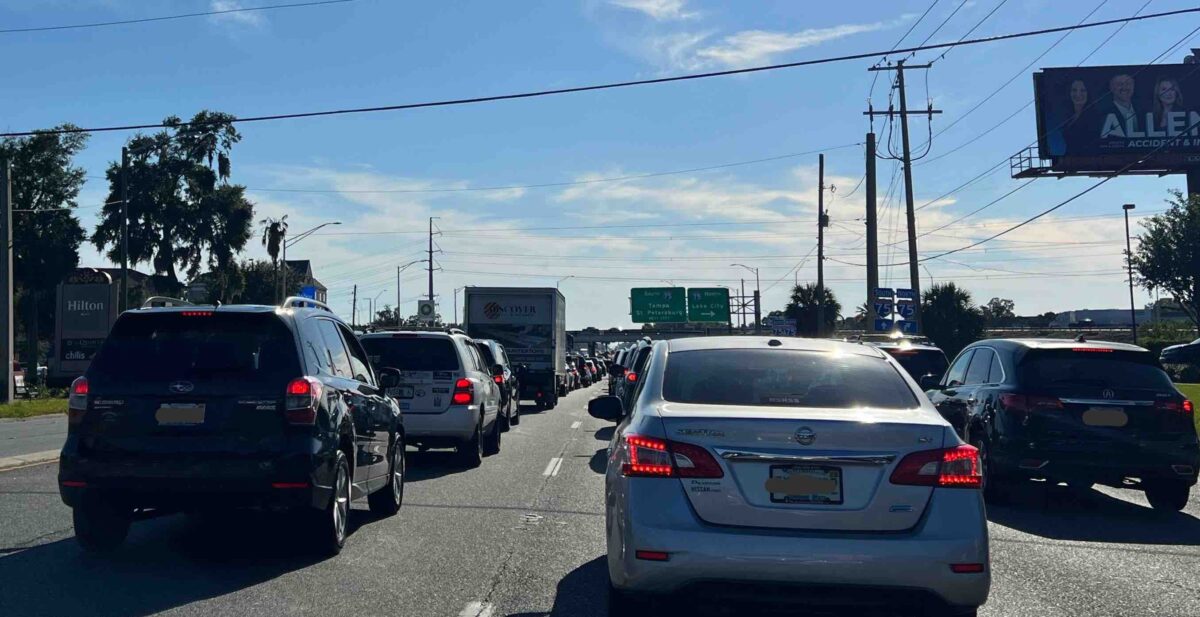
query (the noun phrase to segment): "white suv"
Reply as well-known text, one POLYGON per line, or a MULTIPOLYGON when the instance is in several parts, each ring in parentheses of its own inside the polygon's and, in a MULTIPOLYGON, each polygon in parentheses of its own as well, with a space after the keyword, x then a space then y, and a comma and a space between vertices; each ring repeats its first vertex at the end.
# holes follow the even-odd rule
POLYGON ((431 447, 455 447, 464 465, 473 467, 479 465, 483 456, 499 453, 501 437, 499 418, 502 392, 492 377, 493 367, 488 367, 467 336, 460 331, 454 330, 449 332, 409 331, 370 333, 359 338, 376 370, 393 367, 401 372, 400 383, 386 392, 398 402, 403 415, 408 442, 424 449, 431 447))

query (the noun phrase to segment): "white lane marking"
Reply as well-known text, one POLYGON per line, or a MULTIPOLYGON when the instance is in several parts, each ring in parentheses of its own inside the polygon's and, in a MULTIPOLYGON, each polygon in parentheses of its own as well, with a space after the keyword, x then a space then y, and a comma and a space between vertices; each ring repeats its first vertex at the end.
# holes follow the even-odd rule
POLYGON ((573 430, 578 429, 581 425, 581 421, 577 421, 573 423, 572 424, 570 428, 573 430))
POLYGON ((564 459, 562 458, 558 458, 553 470, 551 474, 553 476, 557 476, 562 466, 564 459))
POLYGON ((493 615, 494 605, 490 603, 478 602, 472 602, 467 604, 465 608, 459 613, 459 617, 490 617, 493 615))
POLYGON ((551 459, 543 472, 543 476, 550 476, 554 473, 556 473, 556 466, 561 464, 561 458, 556 457, 551 459))

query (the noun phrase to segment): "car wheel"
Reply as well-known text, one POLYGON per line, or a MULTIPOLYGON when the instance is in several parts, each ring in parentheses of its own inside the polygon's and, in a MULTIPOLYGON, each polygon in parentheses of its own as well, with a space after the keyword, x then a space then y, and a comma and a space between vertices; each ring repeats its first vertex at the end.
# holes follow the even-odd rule
POLYGON ((510 398, 510 409, 511 419, 510 424, 515 426, 520 424, 520 401, 514 398, 510 398))
POLYGON ((311 514, 315 514, 312 537, 316 551, 322 554, 331 556, 340 553, 344 546, 347 535, 348 521, 350 511, 352 478, 349 463, 344 453, 339 450, 336 455, 332 495, 329 503, 324 509, 311 514))
POLYGON ((499 430, 503 432, 509 432, 511 423, 510 412, 510 407, 507 403, 502 409, 498 411, 496 422, 500 428, 499 430))
POLYGON ((1173 512, 1183 510, 1188 503, 1191 487, 1182 481, 1174 480, 1157 480, 1145 483, 1145 494, 1151 506, 1156 510, 1173 512))
POLYGON ((501 448, 501 414, 498 413, 491 430, 484 443, 483 448, 483 453, 486 457, 498 454, 501 448))
POLYGON ((395 515, 400 509, 403 501, 405 474, 405 446, 402 436, 397 434, 396 443, 393 447, 392 458, 389 470, 388 482, 383 488, 368 496, 368 503, 371 512, 377 516, 383 517, 395 515))
POLYGON ((462 463, 465 467, 472 468, 477 467, 481 464, 483 455, 482 416, 477 427, 474 436, 468 441, 457 446, 457 453, 462 463))
POLYGON ((123 543, 127 536, 131 521, 130 513, 112 504, 101 502, 83 504, 73 509, 72 515, 76 539, 85 551, 95 553, 102 553, 114 550, 123 543))
POLYGON ((979 451, 980 469, 983 480, 983 491, 985 502, 999 504, 1004 503, 1010 499, 1014 481, 1002 474, 990 464, 990 449, 986 441, 981 437, 974 437, 970 443, 979 451))

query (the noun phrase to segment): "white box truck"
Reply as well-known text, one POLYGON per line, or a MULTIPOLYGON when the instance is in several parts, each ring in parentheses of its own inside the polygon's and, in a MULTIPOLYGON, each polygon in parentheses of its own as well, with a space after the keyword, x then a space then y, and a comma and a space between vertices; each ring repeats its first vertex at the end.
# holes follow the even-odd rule
POLYGON ((535 401, 539 408, 548 409, 556 406, 560 393, 565 393, 566 353, 565 298, 557 288, 485 287, 467 286, 464 292, 466 333, 474 339, 492 339, 503 345, 518 375, 521 399, 535 401))

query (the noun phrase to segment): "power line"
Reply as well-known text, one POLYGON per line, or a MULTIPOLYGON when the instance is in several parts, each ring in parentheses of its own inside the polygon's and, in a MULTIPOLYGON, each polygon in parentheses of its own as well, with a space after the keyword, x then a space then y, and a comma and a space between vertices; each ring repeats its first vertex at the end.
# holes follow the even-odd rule
MULTIPOLYGON (((1126 27, 1127 23, 1121 25, 1117 28, 1095 48, 1086 56, 1080 61, 1079 66, 1086 62, 1097 52, 1109 42, 1126 27)), ((1147 0, 1134 14, 1135 16, 1139 14, 1149 6, 1154 0, 1147 0)))
POLYGON ((235 8, 146 18, 78 24, 20 28, 0 29, 0 34, 24 33, 105 27, 134 24, 186 19, 199 17, 293 8, 299 8, 348 3, 356 0, 322 0, 318 1, 250 7, 235 8))
MULTIPOLYGON (((994 15, 1000 8, 1006 4, 1008 0, 1000 0, 987 14, 970 28, 958 41, 961 41, 969 36, 984 23, 994 15)), ((953 45, 942 52, 931 64, 944 58, 954 47, 953 45)))
MULTIPOLYGON (((930 40, 971 0, 962 0, 946 18, 931 32, 922 41, 921 45, 925 45, 930 40)), ((915 56, 915 52, 909 54, 909 58, 915 56)))
MULTIPOLYGON (((454 106, 523 99, 678 82, 828 64, 869 58, 893 52, 905 53, 958 46, 998 42, 1124 23, 1170 17, 1200 12, 1200 7, 1196 7, 1141 16, 1123 18, 971 39, 955 42, 925 45, 883 52, 872 51, 786 63, 656 78, 495 95, 367 107, 263 115, 238 118, 228 122, 241 124, 257 122, 427 108, 454 106)), ((169 127, 160 122, 83 128, 55 129, 0 133, 0 137, 16 137, 40 134, 90 133, 197 126, 205 123, 180 122, 169 127)))
POLYGON ((585 185, 626 181, 708 171, 777 161, 853 147, 862 146, 864 142, 856 142, 806 151, 756 159, 732 162, 708 166, 631 175, 571 181, 552 182, 491 186, 421 189, 367 190, 317 189, 257 188, 247 187, 245 191, 264 192, 338 194, 413 194, 511 190, 585 185))
MULTIPOLYGON (((888 54, 893 53, 898 46, 904 41, 925 18, 941 0, 934 0, 919 17, 897 41, 892 47, 888 54)), ((879 72, 874 72, 868 98, 868 102, 872 99, 879 74, 879 72)), ((882 58, 872 66, 877 67, 887 60, 887 53, 882 58)))

